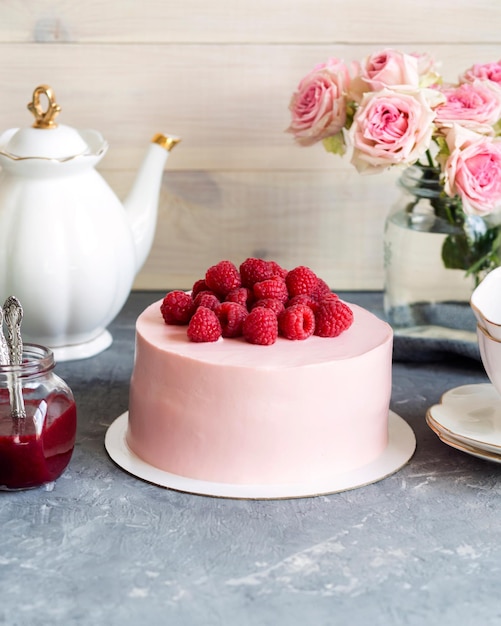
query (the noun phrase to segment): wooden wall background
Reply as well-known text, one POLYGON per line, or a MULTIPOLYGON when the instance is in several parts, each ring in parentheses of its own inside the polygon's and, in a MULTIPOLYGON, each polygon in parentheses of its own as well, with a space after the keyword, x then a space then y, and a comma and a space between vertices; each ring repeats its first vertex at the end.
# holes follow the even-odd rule
POLYGON ((0 0, 0 129, 31 124, 26 106, 36 85, 50 83, 63 110, 59 120, 75 127, 100 129, 111 145, 99 169, 121 198, 125 196, 151 136, 158 130, 180 135, 184 140, 171 154, 164 173, 155 242, 149 258, 136 279, 135 288, 189 287, 210 265, 225 257, 238 263, 249 255, 273 258, 289 267, 299 264, 309 264, 336 289, 378 289, 382 287, 382 233, 384 216, 398 195, 394 173, 361 178, 346 160, 324 153, 322 147, 298 148, 284 131, 289 121, 288 102, 302 75, 331 56, 352 60, 384 47, 397 47, 407 51, 428 51, 442 62, 442 73, 452 80, 473 63, 501 59, 501 0, 358 0, 191 0, 0 0))

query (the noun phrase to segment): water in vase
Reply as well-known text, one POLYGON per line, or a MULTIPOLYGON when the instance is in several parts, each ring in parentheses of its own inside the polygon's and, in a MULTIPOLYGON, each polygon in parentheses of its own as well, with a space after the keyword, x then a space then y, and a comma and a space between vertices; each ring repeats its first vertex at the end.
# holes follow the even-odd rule
POLYGON ((448 233, 443 228, 443 222, 430 213, 410 214, 403 209, 392 214, 386 222, 384 245, 385 275, 385 311, 389 322, 396 328, 402 328, 420 326, 440 326, 456 329, 475 330, 475 321, 468 303, 474 286, 473 278, 465 276, 465 270, 445 268, 441 257, 442 245, 448 233))

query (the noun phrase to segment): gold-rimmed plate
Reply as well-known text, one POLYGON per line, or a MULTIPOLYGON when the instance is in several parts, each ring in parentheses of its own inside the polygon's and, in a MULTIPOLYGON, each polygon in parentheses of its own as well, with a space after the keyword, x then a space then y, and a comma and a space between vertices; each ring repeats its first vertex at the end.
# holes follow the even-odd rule
POLYGON ((428 414, 427 417, 427 423, 443 443, 462 452, 481 459, 501 464, 501 455, 479 448, 473 445, 469 445, 451 436, 449 436, 443 432, 433 423, 428 414))
POLYGON ((440 403, 429 408, 426 416, 428 424, 435 432, 439 431, 448 441, 452 441, 475 450, 480 450, 492 454, 501 455, 501 397, 492 384, 472 384, 458 387, 447 391, 442 397, 440 403))

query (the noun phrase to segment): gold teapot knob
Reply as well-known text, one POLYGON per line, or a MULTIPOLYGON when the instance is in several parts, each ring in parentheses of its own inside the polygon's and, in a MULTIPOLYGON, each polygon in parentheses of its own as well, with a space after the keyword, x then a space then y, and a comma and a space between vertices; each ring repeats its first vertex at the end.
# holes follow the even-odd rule
POLYGON ((50 86, 46 85, 40 85, 34 89, 32 101, 26 106, 35 117, 34 128, 56 128, 57 126, 54 120, 56 116, 60 113, 61 107, 56 103, 54 92, 50 86), (48 105, 46 110, 43 109, 40 98, 43 94, 48 100, 48 105))

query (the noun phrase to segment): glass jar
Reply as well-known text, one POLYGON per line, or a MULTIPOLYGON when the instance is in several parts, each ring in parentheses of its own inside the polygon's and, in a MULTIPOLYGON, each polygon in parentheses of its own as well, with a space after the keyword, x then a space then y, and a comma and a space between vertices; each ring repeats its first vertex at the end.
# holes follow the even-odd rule
POLYGON ((489 247, 498 234, 498 226, 490 224, 488 219, 477 216, 465 216, 458 198, 450 198, 443 193, 437 168, 413 166, 405 169, 399 181, 403 193, 386 220, 384 239, 384 262, 385 270, 384 307, 388 321, 394 328, 433 327, 435 334, 440 335, 440 329, 456 329, 475 332, 475 319, 469 304, 472 291, 491 260, 482 261, 490 252, 489 247), (479 270, 468 274, 467 269, 479 265, 479 270))
POLYGON ((25 344, 23 348, 23 357, 21 365, 0 365, 0 490, 16 490, 37 487, 55 480, 62 474, 69 462, 73 452, 76 433, 76 408, 73 395, 68 385, 53 372, 55 364, 52 351, 45 347, 33 344, 25 344))

